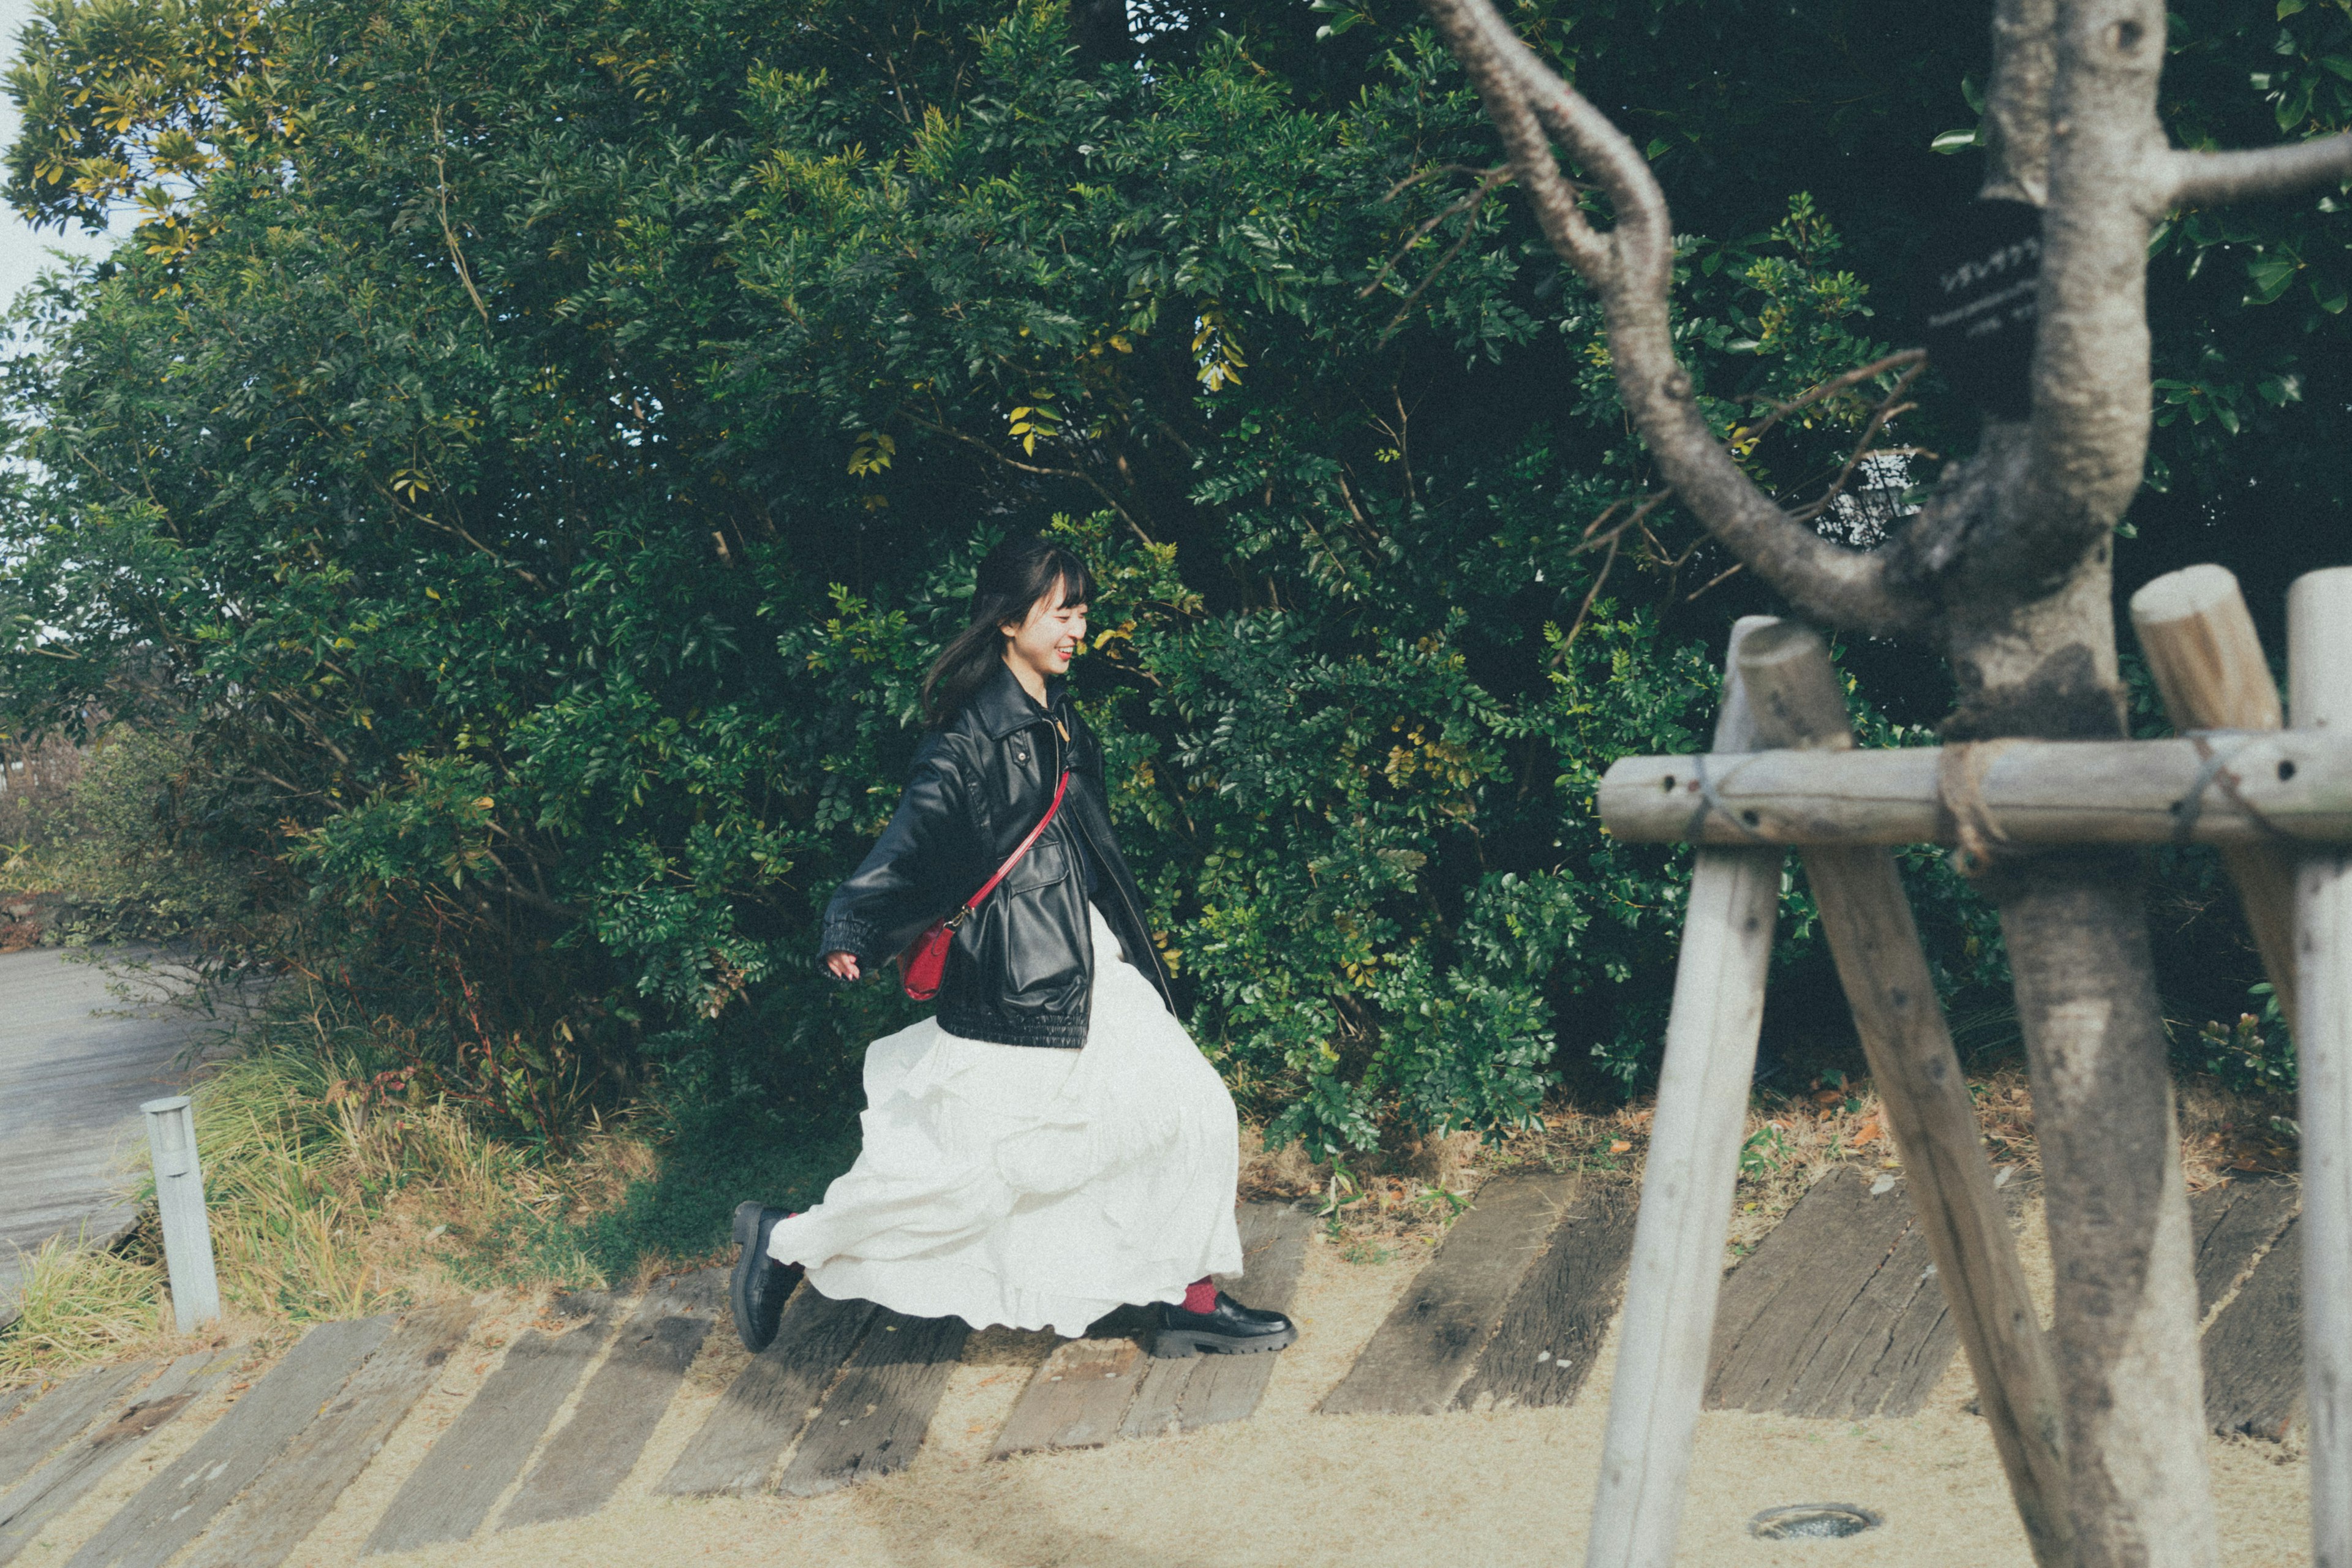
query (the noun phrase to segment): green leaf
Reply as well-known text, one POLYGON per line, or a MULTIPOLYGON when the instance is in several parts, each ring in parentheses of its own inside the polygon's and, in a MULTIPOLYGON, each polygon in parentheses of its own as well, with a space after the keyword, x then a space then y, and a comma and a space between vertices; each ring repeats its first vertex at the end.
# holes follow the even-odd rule
POLYGON ((2290 131, 2303 123, 2309 114, 2314 84, 2305 82, 2283 93, 2275 107, 2275 119, 2282 132, 2290 131))
POLYGON ((1371 19, 1362 12, 1347 9, 1342 6, 1318 0, 1308 8, 1315 11, 1337 14, 1337 20, 1318 27, 1315 37, 1319 41, 1341 36, 1360 25, 1371 19))
POLYGON ((2269 304, 2284 294, 2300 269, 2300 262, 2293 256, 2259 257, 2248 263, 2248 273, 2254 285, 2254 292, 2248 297, 2251 303, 2269 304))
POLYGON ((2300 13, 2306 8, 2307 0, 2279 0, 2276 9, 2276 19, 2283 21, 2288 17, 2300 13))
POLYGON ((1930 144, 1931 151, 1942 154, 1950 155, 1981 144, 1981 129, 1947 131, 1935 136, 1930 144))

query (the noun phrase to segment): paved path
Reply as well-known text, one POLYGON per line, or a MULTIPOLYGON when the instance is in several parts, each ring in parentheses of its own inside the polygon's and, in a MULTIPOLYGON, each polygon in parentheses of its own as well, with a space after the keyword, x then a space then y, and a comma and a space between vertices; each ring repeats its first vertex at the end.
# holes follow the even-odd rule
POLYGON ((98 966, 68 961, 60 950, 46 949, 0 955, 0 1327, 15 1320, 20 1250, 30 1251, 53 1236, 82 1234, 96 1243, 116 1237, 133 1218, 119 1168, 123 1154, 142 1145, 137 1107, 144 1100, 180 1091, 187 1077, 173 1061, 207 1026, 200 1018, 161 1007, 133 1008, 108 993, 106 973, 98 966))

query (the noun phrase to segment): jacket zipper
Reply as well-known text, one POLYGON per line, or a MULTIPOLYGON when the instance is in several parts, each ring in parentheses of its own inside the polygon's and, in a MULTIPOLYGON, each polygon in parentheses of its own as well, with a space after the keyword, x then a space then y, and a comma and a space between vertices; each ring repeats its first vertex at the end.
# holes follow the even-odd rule
MULTIPOLYGON (((1147 946, 1150 939, 1149 924, 1142 919, 1113 876, 1108 860, 1094 845, 1083 821, 1082 814, 1074 814, 1074 823, 1079 835, 1101 868, 1104 879, 1113 881, 1120 900, 1147 946)), ((1159 965, 1155 957, 1153 983, 1172 1015, 1174 1011, 1173 1000, 1159 975, 1159 965)), ((1070 742, 1065 739, 1057 742, 1057 774, 1067 771, 1067 750, 1070 742)), ((1059 734, 1060 725, 1055 721, 1050 726, 1059 734)))

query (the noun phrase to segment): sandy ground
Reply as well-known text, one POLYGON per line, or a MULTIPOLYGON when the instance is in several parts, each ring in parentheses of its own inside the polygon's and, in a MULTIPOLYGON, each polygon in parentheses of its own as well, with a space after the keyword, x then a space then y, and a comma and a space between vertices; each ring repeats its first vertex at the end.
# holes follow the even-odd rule
MULTIPOLYGON (((811 1500, 659 1499, 651 1491, 740 1363, 742 1352, 721 1326, 619 1496, 592 1518, 480 1536, 463 1545, 366 1563, 394 1568, 810 1563, 889 1568, 1189 1568, 1562 1564, 1580 1562, 1606 1410, 1613 1346, 1573 1408, 1423 1417, 1319 1416, 1312 1407, 1341 1377, 1423 1260, 1418 1248, 1383 1265, 1349 1265, 1319 1242, 1310 1248, 1297 1310, 1302 1340, 1281 1357, 1261 1412, 1250 1422, 1167 1438, 992 1462, 987 1450, 1046 1344, 1045 1336, 977 1335, 951 1383, 924 1449, 905 1473, 811 1500)), ((1984 1422, 1963 1410, 1974 1392, 1958 1358, 1925 1411, 1913 1418, 1847 1424, 1718 1412, 1703 1416, 1679 1562, 1696 1564, 1899 1564, 1908 1568, 2031 1568, 1984 1422), (1746 1535, 1747 1521, 1765 1507, 1804 1501, 1858 1502, 1885 1515, 1884 1528, 1847 1541, 1769 1543, 1746 1535)), ((530 1305, 489 1301, 475 1339, 291 1561, 307 1568, 358 1564, 360 1544, 425 1446, 487 1373, 530 1305)), ((2215 1439, 2210 1450, 2227 1561, 2234 1568, 2308 1563, 2307 1473, 2298 1448, 2215 1439)), ((20 1558, 22 1564, 61 1564, 110 1511, 209 1424, 183 1418, 20 1558)), ((2047 1290, 2038 1215, 2028 1215, 2025 1261, 2047 1290)))

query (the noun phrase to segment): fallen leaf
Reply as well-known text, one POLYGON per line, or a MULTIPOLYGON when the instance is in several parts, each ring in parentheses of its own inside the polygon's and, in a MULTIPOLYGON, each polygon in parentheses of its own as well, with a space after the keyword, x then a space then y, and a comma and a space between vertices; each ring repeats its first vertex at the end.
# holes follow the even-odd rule
POLYGON ((1612 1142, 1609 1146, 1609 1152, 1612 1154, 1620 1154, 1629 1152, 1633 1146, 1630 1141, 1621 1139, 1612 1142))
POLYGON ((1861 1148, 1879 1140, 1884 1136, 1884 1129, 1879 1120, 1874 1117, 1864 1124, 1853 1138, 1853 1147, 1861 1148))

